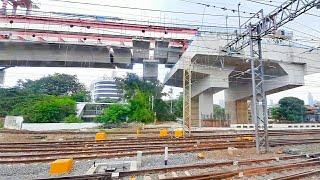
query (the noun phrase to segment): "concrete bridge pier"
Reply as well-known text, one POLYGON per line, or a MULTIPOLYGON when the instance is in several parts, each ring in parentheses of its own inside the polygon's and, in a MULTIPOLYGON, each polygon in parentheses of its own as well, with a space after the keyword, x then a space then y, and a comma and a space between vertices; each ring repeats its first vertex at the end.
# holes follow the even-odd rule
MULTIPOLYGON (((216 93, 228 88, 229 86, 228 77, 229 75, 232 71, 232 67, 228 68, 230 69, 212 71, 212 69, 205 70, 208 73, 205 78, 199 79, 192 83, 192 97, 191 101, 192 105, 191 116, 192 120, 191 125, 194 127, 201 127, 202 125, 202 120, 207 119, 212 119, 213 115, 213 95, 216 93)), ((204 70, 198 71, 198 73, 204 73, 204 70)), ((202 69, 194 67, 195 71, 197 69, 202 69)), ((200 74, 196 75, 200 77, 200 74)))
MULTIPOLYGON (((252 85, 249 81, 241 80, 237 82, 230 83, 229 88, 225 90, 225 107, 226 113, 233 124, 255 123, 250 120, 248 111, 250 110, 249 103, 252 97, 252 85)), ((268 66, 265 70, 270 73, 265 77, 265 90, 267 95, 268 95, 301 86, 304 84, 305 64, 281 63, 277 63, 278 68, 274 68, 273 66, 268 66)))

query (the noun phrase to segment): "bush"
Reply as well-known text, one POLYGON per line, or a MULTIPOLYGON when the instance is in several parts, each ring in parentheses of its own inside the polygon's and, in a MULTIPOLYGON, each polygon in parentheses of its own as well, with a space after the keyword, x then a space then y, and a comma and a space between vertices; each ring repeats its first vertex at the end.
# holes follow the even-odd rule
POLYGON ((15 112, 16 115, 21 115, 25 118, 25 122, 34 123, 54 123, 61 122, 65 119, 64 118, 70 115, 75 115, 76 113, 76 105, 75 101, 67 97, 66 97, 47 96, 49 97, 44 98, 44 99, 32 101, 26 104, 25 104, 21 107, 16 107, 17 110, 15 112))
POLYGON ((65 116, 64 121, 66 123, 81 123, 84 121, 82 119, 75 115, 70 115, 66 117, 65 116))
POLYGON ((137 91, 137 92, 132 99, 131 98, 129 102, 130 104, 130 115, 129 117, 130 121, 146 123, 150 123, 154 121, 154 114, 151 110, 151 105, 149 101, 150 95, 151 94, 144 93, 141 91, 137 91))
POLYGON ((105 123, 105 124, 109 123, 113 123, 118 124, 122 122, 125 122, 127 118, 130 111, 130 109, 128 105, 126 104, 113 104, 109 107, 105 109, 104 109, 103 113, 97 117, 98 122, 105 123))
POLYGON ((144 108, 140 108, 142 109, 137 109, 137 110, 132 112, 132 114, 130 118, 130 122, 131 121, 146 123, 152 123, 154 120, 154 113, 148 109, 144 108))
POLYGON ((173 113, 170 113, 170 107, 166 102, 161 99, 156 99, 155 102, 155 107, 154 109, 156 113, 157 120, 162 121, 173 121, 177 118, 176 117, 173 113))

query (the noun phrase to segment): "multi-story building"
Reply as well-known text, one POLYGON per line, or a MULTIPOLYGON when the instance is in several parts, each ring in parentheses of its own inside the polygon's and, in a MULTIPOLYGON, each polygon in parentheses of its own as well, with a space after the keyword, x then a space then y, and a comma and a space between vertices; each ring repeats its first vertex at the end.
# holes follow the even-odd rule
POLYGON ((91 85, 91 98, 93 102, 109 102, 120 101, 121 99, 121 95, 113 77, 104 77, 94 81, 91 85))

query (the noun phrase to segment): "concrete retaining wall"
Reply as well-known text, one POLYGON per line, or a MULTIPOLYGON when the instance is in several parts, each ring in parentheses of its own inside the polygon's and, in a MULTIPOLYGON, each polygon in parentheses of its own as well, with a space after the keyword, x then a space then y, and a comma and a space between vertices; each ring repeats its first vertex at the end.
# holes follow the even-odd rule
POLYGON ((72 130, 83 129, 92 128, 96 128, 102 125, 101 123, 23 123, 22 126, 22 130, 37 131, 44 131, 63 130, 72 130))
POLYGON ((23 118, 22 116, 7 116, 5 117, 4 128, 8 129, 12 129, 19 130, 22 128, 23 118))

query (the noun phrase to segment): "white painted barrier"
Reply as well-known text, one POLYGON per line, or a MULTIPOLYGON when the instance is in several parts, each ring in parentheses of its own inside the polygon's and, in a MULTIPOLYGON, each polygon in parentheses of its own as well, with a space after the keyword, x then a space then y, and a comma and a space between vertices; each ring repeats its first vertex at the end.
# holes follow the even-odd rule
POLYGON ((102 125, 102 123, 23 123, 22 126, 22 130, 37 131, 46 131, 63 130, 74 130, 81 129, 96 128, 102 125))
MULTIPOLYGON (((290 129, 294 130, 305 129, 320 129, 320 123, 295 123, 293 124, 270 124, 268 125, 268 129, 273 130, 290 130, 290 129)), ((230 127, 232 129, 239 130, 243 129, 244 130, 254 130, 255 126, 254 124, 231 124, 230 127)))
MULTIPOLYGON (((320 129, 320 123, 297 123, 293 124, 269 124, 268 127, 269 130, 299 130, 316 129, 320 129)), ((221 131, 228 130, 235 130, 239 131, 244 130, 244 131, 249 130, 253 130, 255 129, 255 125, 253 124, 231 124, 230 127, 202 127, 200 128, 196 127, 192 128, 192 130, 199 131, 217 131, 217 130, 221 131)))
POLYGON ((23 117, 21 116, 7 116, 5 117, 4 128, 7 129, 21 130, 23 121, 23 117))

